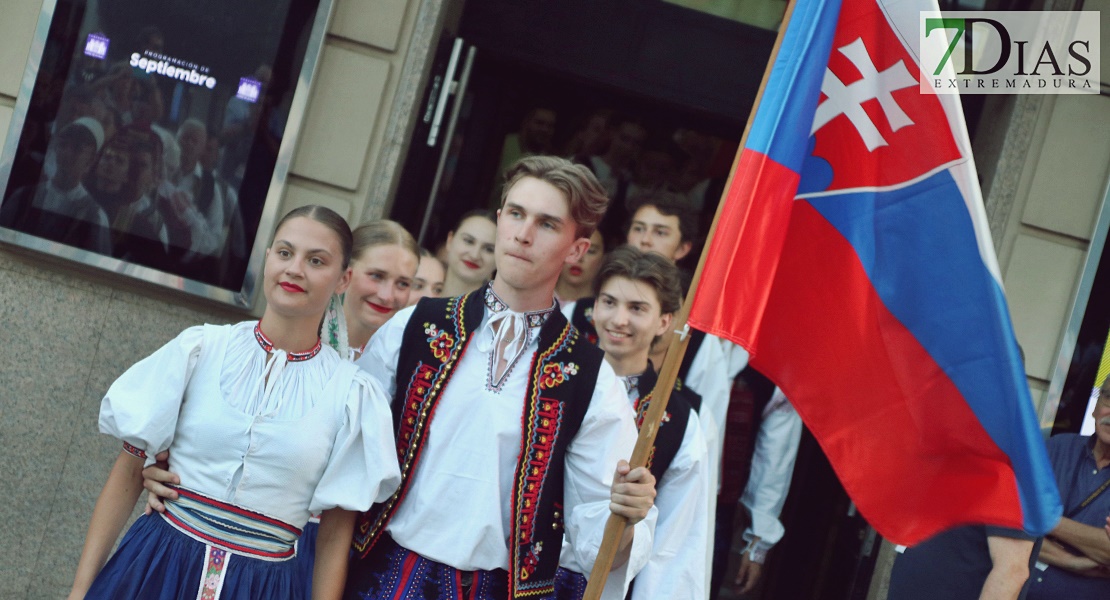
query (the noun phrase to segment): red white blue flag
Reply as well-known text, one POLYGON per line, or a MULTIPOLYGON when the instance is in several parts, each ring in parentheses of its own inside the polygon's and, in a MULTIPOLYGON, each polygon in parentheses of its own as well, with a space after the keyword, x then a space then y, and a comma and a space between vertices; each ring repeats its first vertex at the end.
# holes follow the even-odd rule
POLYGON ((1035 415, 1008 312, 958 96, 923 93, 916 55, 920 11, 937 9, 930 0, 798 0, 734 173, 690 316, 690 326, 736 341, 752 352, 752 364, 781 386, 825 451, 844 486, 863 515, 885 538, 908 546, 958 524, 981 523, 1020 528, 1037 535, 1051 530, 1061 515, 1060 502, 1035 415))

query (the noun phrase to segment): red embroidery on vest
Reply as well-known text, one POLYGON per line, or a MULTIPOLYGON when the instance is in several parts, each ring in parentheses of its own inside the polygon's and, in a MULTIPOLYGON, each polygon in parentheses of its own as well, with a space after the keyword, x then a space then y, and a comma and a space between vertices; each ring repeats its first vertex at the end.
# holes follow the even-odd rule
POLYGON ((569 363, 550 363, 543 366, 539 382, 540 389, 550 389, 564 382, 579 371, 575 363, 571 362, 569 363))
POLYGON ((430 365, 420 363, 408 389, 408 394, 406 399, 396 443, 399 458, 403 458, 413 435, 420 416, 420 411, 434 385, 438 369, 430 365))
MULTIPOLYGON (((398 456, 401 469, 402 483, 390 498, 359 515, 352 545, 363 559, 384 531, 387 524, 405 495, 411 482, 411 474, 418 460, 427 437, 426 425, 431 421, 442 387, 450 375, 463 349, 456 346, 455 339, 432 324, 424 323, 432 353, 443 362, 438 368, 418 360, 416 370, 410 380, 397 439, 398 456), (436 355, 437 345, 434 340, 442 340, 444 344, 440 348, 448 348, 452 350, 444 359, 436 355)), ((459 297, 448 300, 446 315, 464 346, 468 340, 468 333, 462 322, 461 306, 465 297, 459 297)))
POLYGON ((538 505, 539 495, 549 468, 552 451, 562 417, 562 404, 556 400, 540 398, 541 407, 537 414, 538 418, 531 439, 528 456, 522 507, 520 514, 521 529, 518 544, 531 544, 535 526, 535 513, 538 505))
POLYGON ((439 330, 435 324, 425 323, 425 333, 429 336, 428 339, 432 352, 433 356, 442 362, 447 362, 455 345, 455 340, 446 330, 439 330))

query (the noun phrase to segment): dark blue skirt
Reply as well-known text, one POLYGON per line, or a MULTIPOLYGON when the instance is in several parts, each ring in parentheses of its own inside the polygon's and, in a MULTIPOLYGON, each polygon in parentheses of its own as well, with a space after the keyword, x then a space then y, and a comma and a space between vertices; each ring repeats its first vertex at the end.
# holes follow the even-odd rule
POLYGON ((305 526, 297 544, 297 550, 295 560, 300 576, 305 583, 306 597, 311 597, 312 578, 314 569, 314 562, 316 550, 316 541, 320 523, 310 520, 305 526))
POLYGON ((159 515, 141 516, 127 532, 115 553, 98 575, 86 596, 86 600, 133 598, 156 600, 175 600, 183 598, 218 598, 222 600, 287 599, 308 598, 305 586, 295 560, 268 561, 241 554, 220 551, 194 539, 175 528, 159 515), (202 597, 202 587, 205 583, 209 586, 208 593, 202 597))

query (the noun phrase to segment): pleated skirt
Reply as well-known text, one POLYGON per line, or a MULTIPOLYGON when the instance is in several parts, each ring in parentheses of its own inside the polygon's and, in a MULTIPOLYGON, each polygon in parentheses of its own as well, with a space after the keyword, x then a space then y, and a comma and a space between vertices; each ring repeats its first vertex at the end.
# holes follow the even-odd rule
POLYGON ((126 599, 167 600, 193 599, 206 600, 307 599, 306 587, 301 570, 294 559, 267 560, 223 549, 197 540, 176 528, 160 515, 141 516, 126 533, 115 553, 98 575, 86 596, 87 600, 111 600, 126 599))

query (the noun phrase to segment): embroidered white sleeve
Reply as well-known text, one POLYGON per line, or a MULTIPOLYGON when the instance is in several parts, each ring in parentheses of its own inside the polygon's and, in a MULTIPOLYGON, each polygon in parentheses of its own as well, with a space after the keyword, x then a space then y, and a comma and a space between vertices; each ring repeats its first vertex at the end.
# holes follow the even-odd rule
POLYGON ((157 453, 169 448, 173 439, 183 396, 203 345, 204 326, 196 326, 186 330, 161 348, 128 369, 110 387, 102 401, 99 419, 100 432, 116 437, 137 450, 145 452, 147 465, 153 464, 157 453))

